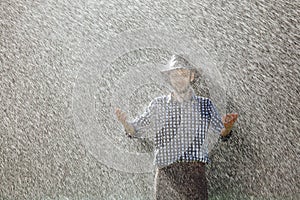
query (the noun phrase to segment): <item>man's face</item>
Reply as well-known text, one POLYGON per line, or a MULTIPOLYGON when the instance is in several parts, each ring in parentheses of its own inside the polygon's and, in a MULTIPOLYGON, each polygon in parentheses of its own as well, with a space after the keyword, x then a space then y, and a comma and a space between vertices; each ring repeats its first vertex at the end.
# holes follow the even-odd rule
POLYGON ((169 75, 170 79, 170 82, 172 86, 178 93, 182 93, 186 91, 189 87, 190 83, 193 79, 193 75, 189 69, 175 69, 177 70, 172 70, 169 75))

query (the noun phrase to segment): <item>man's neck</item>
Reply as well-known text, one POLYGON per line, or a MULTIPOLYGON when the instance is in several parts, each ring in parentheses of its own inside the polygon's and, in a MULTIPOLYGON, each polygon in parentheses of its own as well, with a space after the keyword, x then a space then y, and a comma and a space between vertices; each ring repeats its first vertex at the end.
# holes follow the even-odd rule
POLYGON ((177 101, 181 103, 186 101, 190 101, 191 100, 193 95, 194 95, 194 92, 192 88, 190 86, 186 91, 182 92, 179 93, 175 91, 175 90, 171 92, 171 96, 172 100, 177 101))

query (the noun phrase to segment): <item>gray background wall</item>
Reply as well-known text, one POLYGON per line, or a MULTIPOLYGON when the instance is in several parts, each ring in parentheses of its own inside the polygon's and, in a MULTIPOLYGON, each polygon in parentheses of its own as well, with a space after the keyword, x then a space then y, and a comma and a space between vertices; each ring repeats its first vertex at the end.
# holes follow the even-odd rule
POLYGON ((214 57, 227 89, 227 111, 238 112, 240 117, 234 129, 234 136, 229 142, 218 145, 212 152, 212 162, 208 169, 211 199, 298 199, 300 190, 299 163, 299 80, 300 76, 299 61, 299 11, 300 5, 298 1, 248 1, 244 0, 232 1, 129 1, 33 1, 1 0, 0 5, 0 167, 0 199, 151 199, 153 191, 153 173, 134 174, 115 170, 103 164, 92 155, 82 143, 74 123, 72 107, 73 90, 80 70, 88 68, 84 62, 90 54, 91 48, 105 42, 108 37, 129 30, 148 27, 167 27, 185 34, 214 57))

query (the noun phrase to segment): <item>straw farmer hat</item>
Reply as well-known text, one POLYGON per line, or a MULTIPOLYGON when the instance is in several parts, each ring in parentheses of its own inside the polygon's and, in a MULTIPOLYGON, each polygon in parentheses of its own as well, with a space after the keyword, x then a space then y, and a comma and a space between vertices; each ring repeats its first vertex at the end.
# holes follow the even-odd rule
POLYGON ((169 60, 167 64, 163 66, 163 70, 161 70, 161 73, 167 75, 172 71, 174 70, 181 69, 188 69, 192 71, 194 71, 196 70, 187 59, 187 56, 180 54, 178 55, 172 55, 171 59, 169 60))

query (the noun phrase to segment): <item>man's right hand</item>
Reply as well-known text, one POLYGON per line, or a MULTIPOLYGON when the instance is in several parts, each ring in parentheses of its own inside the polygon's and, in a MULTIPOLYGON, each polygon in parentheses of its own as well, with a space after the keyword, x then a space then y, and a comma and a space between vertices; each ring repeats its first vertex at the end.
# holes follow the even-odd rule
POLYGON ((116 108, 115 110, 115 114, 116 114, 118 120, 124 125, 126 121, 127 117, 125 112, 122 112, 120 108, 116 108))
POLYGON ((129 123, 127 121, 127 117, 125 112, 122 112, 120 108, 116 108, 115 111, 115 115, 116 113, 117 118, 122 124, 125 129, 126 132, 130 135, 134 135, 135 131, 134 127, 129 123))

